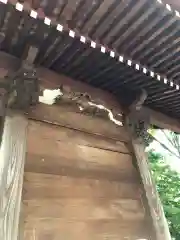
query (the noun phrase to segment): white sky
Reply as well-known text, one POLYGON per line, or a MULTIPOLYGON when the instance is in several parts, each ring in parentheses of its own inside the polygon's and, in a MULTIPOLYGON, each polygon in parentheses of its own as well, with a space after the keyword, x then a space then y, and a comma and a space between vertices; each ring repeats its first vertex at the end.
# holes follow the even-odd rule
MULTIPOLYGON (((172 169, 177 171, 180 172, 180 159, 174 156, 170 155, 168 151, 163 148, 160 144, 155 141, 153 141, 150 146, 150 148, 154 149, 157 152, 164 156, 165 161, 170 165, 172 169)), ((175 150, 168 142, 168 141, 165 136, 161 131, 157 130, 156 132, 157 132, 155 136, 158 139, 169 148, 173 151, 175 151, 175 150)))

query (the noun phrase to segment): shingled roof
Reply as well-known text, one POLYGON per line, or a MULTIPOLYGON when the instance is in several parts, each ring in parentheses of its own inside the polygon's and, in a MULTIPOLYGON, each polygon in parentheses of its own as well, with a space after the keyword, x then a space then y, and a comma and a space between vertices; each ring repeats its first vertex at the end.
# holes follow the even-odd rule
POLYGON ((35 5, 28 4, 27 2, 21 4, 14 1, 0 0, 0 32, 1 50, 5 51, 18 57, 22 57, 26 43, 30 41, 38 47, 39 51, 36 59, 36 63, 74 78, 74 79, 85 82, 113 93, 127 104, 133 100, 135 95, 140 89, 145 88, 149 94, 145 104, 149 107, 178 119, 180 116, 180 82, 179 78, 180 74, 180 66, 179 62, 180 58, 179 50, 180 32, 180 13, 170 5, 160 0, 99 0, 95 1, 83 0, 76 1, 72 0, 66 1, 36 1, 35 5))

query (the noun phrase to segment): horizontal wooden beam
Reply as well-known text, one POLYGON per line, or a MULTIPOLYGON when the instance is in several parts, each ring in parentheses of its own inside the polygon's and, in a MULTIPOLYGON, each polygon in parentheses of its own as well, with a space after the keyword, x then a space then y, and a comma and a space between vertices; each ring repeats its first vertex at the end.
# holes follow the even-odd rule
MULTIPOLYGON (((56 88, 62 84, 68 85, 72 87, 72 89, 76 91, 87 92, 95 99, 100 99, 105 102, 109 104, 107 107, 117 109, 118 109, 119 112, 120 107, 117 102, 117 101, 114 96, 109 93, 99 89, 96 89, 84 83, 76 81, 63 75, 58 74, 54 72, 44 68, 38 68, 37 70, 39 78, 40 78, 42 88, 47 88, 51 89, 56 88)), ((143 111, 150 117, 150 123, 157 126, 161 128, 165 128, 171 130, 175 132, 180 133, 180 122, 176 119, 170 117, 166 115, 148 108, 143 107, 143 111)), ((20 60, 10 55, 3 52, 0 52, 0 78, 4 76, 8 71, 11 72, 17 69, 20 65, 20 60)), ((33 117, 33 115, 30 116, 33 117)))

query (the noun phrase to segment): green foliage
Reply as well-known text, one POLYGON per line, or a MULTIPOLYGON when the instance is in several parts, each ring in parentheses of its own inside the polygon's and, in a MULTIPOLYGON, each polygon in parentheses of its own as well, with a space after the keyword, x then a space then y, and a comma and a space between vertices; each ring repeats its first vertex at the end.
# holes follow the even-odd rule
POLYGON ((169 226, 172 237, 177 240, 180 240, 180 176, 177 172, 172 170, 169 166, 164 163, 163 158, 161 155, 150 151, 149 154, 149 158, 151 166, 151 167, 158 191, 163 205, 166 217, 168 221, 169 226))

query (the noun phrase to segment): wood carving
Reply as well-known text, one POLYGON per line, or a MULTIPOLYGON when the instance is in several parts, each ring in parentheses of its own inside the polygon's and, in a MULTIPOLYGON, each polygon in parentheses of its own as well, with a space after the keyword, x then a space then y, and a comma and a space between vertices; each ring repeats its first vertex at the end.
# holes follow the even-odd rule
POLYGON ((0 82, 0 88, 2 89, 1 94, 1 109, 0 116, 4 116, 4 109, 9 108, 17 109, 26 111, 31 105, 34 105, 38 103, 39 99, 39 89, 38 80, 37 76, 36 71, 33 65, 33 62, 37 53, 37 49, 33 47, 29 46, 28 50, 26 54, 26 58, 22 63, 19 69, 15 72, 6 75, 0 82))
POLYGON ((6 92, 8 100, 7 103, 7 107, 10 108, 22 110, 26 111, 32 105, 34 105, 38 103, 39 93, 39 89, 38 80, 36 74, 36 72, 31 65, 25 64, 24 64, 22 68, 18 70, 15 74, 11 75, 7 75, 5 78, 5 81, 7 85, 6 90, 7 88, 7 92, 6 92))
POLYGON ((43 96, 39 96, 39 101, 46 104, 50 105, 55 104, 68 104, 77 106, 81 113, 85 114, 89 114, 93 116, 96 116, 106 118, 110 120, 117 125, 122 126, 122 121, 118 120, 118 116, 122 116, 121 112, 117 114, 115 118, 114 115, 113 111, 105 107, 103 104, 99 103, 92 99, 90 95, 86 93, 82 93, 73 91, 67 86, 62 85, 57 89, 52 90, 48 89, 44 89, 43 96))
POLYGON ((100 116, 107 118, 113 122, 117 125, 121 126, 123 125, 121 121, 120 121, 115 118, 113 113, 112 110, 111 110, 107 108, 102 104, 97 103, 93 100, 92 100, 91 96, 86 93, 82 93, 78 99, 77 97, 77 103, 81 112, 89 112, 93 114, 93 115, 100 116))
POLYGON ((59 87, 61 94, 62 92, 62 94, 56 97, 55 102, 58 104, 72 104, 76 101, 76 97, 79 96, 79 93, 72 91, 71 90, 69 86, 66 86, 62 85, 59 87))
POLYGON ((133 103, 129 106, 128 111, 128 115, 127 113, 128 118, 126 118, 126 123, 129 127, 134 138, 138 139, 139 141, 143 141, 143 142, 147 147, 152 140, 151 136, 147 133, 150 123, 149 115, 147 115, 142 111, 142 107, 147 97, 147 92, 143 89, 141 92, 141 93, 133 103))

